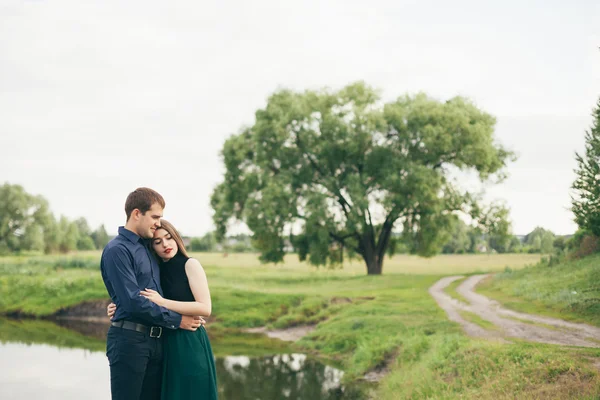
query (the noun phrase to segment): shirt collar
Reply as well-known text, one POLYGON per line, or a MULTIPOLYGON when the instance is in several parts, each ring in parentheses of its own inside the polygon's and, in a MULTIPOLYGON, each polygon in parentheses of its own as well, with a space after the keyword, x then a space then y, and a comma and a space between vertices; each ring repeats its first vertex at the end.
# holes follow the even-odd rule
POLYGON ((118 227, 118 233, 126 238, 133 243, 144 243, 143 239, 139 236, 133 232, 127 229, 123 226, 118 227))

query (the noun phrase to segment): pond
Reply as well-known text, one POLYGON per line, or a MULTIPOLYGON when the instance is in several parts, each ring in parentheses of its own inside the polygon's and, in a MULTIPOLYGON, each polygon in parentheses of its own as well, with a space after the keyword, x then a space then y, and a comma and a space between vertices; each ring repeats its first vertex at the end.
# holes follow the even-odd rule
MULTIPOLYGON (((73 399, 104 400, 110 398, 109 369, 105 353, 105 336, 108 325, 77 321, 56 321, 0 319, 0 399, 22 399, 69 400, 73 399)), ((286 343, 256 334, 231 333, 221 337, 211 337, 211 344, 215 352, 219 395, 220 400, 236 400, 255 399, 270 400, 291 399, 330 400, 347 398, 341 385, 342 371, 315 358, 292 351, 286 343)))

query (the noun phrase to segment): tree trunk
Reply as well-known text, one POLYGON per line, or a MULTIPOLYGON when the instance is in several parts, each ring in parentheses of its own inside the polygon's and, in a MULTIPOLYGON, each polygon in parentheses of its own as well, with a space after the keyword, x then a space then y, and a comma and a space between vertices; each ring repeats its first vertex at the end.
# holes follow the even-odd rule
POLYGON ((368 275, 381 275, 386 247, 389 243, 389 237, 383 237, 384 243, 380 242, 378 247, 376 244, 373 236, 368 231, 363 237, 363 239, 359 246, 360 252, 366 264, 368 275))
POLYGON ((369 256, 364 253, 363 258, 366 262, 368 275, 382 275, 383 259, 385 258, 377 256, 376 252, 370 252, 369 256))

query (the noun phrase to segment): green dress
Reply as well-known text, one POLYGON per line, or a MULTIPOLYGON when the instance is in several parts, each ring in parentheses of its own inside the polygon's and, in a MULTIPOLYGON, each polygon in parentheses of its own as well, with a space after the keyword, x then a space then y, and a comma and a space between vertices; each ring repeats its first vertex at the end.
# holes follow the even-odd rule
MULTIPOLYGON (((163 372, 161 400, 214 400, 218 398, 217 390, 215 360, 206 330, 202 327, 194 332, 180 329, 167 332, 163 331, 164 336, 163 347, 163 372)), ((164 292, 165 298, 180 301, 194 301, 185 270, 185 262, 189 259, 178 253, 173 259, 161 264, 161 285, 164 292)))

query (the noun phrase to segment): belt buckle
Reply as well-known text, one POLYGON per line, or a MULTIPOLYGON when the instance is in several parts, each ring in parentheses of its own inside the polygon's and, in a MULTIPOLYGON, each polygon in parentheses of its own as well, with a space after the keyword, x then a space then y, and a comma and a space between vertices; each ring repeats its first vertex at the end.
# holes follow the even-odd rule
POLYGON ((152 338, 160 338, 162 334, 162 327, 159 327, 153 326, 151 327, 150 328, 150 332, 149 336, 152 338), (154 329, 158 329, 158 335, 153 335, 154 329))

